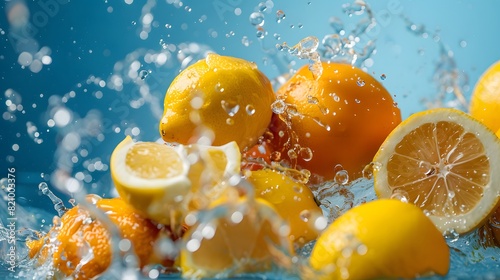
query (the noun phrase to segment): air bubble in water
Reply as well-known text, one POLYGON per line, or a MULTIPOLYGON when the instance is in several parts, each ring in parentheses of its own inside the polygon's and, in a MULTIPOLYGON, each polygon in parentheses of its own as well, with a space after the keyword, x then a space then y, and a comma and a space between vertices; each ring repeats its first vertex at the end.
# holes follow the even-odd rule
POLYGON ((385 80, 386 78, 386 76, 387 75, 383 74, 380 76, 381 80, 385 80))

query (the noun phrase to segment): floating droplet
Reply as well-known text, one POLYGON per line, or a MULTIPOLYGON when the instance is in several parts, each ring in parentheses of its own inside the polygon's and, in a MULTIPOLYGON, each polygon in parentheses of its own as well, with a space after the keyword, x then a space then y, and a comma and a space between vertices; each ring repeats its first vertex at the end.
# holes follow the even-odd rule
POLYGON ((285 11, 279 10, 276 13, 276 19, 277 23, 279 23, 283 20, 284 20, 286 16, 284 12, 285 11))
POLYGON ((248 104, 250 105, 247 105, 245 109, 246 109, 246 113, 251 116, 252 115, 254 115, 256 111, 254 107, 255 106, 248 104))
POLYGON ((264 15, 262 13, 258 12, 252 12, 254 13, 250 14, 249 20, 252 25, 257 26, 263 26, 265 21, 264 19, 264 15))
POLYGON ((335 182, 341 185, 346 185, 349 181, 349 176, 347 171, 345 170, 339 170, 341 171, 337 171, 334 177, 335 182))
POLYGON ((357 81, 357 85, 361 87, 363 87, 365 85, 365 81, 361 79, 358 79, 357 81))
POLYGON ((386 78, 386 76, 387 75, 383 74, 380 76, 381 80, 385 80, 386 78))

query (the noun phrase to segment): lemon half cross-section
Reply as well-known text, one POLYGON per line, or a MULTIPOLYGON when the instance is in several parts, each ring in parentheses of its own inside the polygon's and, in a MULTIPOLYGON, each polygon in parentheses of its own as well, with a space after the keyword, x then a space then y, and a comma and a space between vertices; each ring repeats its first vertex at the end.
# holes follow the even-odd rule
POLYGON ((458 233, 466 233, 481 225, 495 208, 499 201, 500 195, 500 142, 493 132, 484 125, 461 111, 441 108, 426 111, 412 115, 395 129, 387 138, 375 156, 374 184, 377 195, 382 198, 403 197, 423 210, 443 233, 454 231, 458 233))
POLYGON ((157 222, 169 225, 177 223, 188 210, 195 193, 199 191, 202 186, 209 190, 223 180, 224 177, 231 173, 238 173, 240 169, 240 154, 237 144, 232 142, 222 146, 214 146, 192 145, 188 146, 178 145, 174 146, 155 142, 135 142, 128 135, 114 150, 111 157, 111 172, 114 183, 119 195, 135 208, 157 222))

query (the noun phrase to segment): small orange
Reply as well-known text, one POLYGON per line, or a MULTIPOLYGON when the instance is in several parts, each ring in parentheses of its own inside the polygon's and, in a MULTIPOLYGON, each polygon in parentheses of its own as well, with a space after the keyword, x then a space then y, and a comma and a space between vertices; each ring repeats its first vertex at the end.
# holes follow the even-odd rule
POLYGON ((282 158, 293 166, 307 169, 312 173, 326 179, 334 178, 336 170, 335 166, 339 164, 348 172, 351 178, 359 177, 364 167, 371 162, 380 145, 386 137, 401 121, 400 111, 397 107, 388 91, 373 77, 359 68, 346 64, 322 62, 323 73, 316 78, 306 66, 301 69, 277 91, 277 99, 273 105, 274 117, 270 127, 274 135, 273 143, 276 150, 281 152, 282 158))
MULTIPOLYGON (((92 250, 93 257, 81 266, 79 272, 75 275, 75 279, 90 279, 104 272, 110 264, 112 257, 110 235, 105 225, 99 220, 92 218, 89 212, 75 205, 61 217, 60 226, 52 228, 45 238, 27 243, 30 257, 35 257, 41 249, 40 258, 45 258, 47 254, 47 247, 43 244, 49 241, 49 236, 55 236, 58 241, 49 245, 54 246, 53 252, 53 266, 67 276, 72 274, 85 256, 92 250)), ((106 213, 109 219, 118 226, 124 239, 128 239, 131 243, 140 265, 142 267, 150 263, 161 263, 166 266, 171 266, 174 262, 170 260, 159 261, 153 251, 153 246, 161 231, 154 223, 139 214, 129 205, 119 198, 101 199, 97 201, 95 206, 106 213)))

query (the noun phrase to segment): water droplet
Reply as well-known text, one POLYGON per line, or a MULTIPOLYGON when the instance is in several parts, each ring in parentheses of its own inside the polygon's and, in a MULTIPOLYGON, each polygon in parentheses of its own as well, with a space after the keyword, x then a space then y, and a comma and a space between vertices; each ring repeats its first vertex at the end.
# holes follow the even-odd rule
POLYGON ((349 176, 347 171, 345 170, 339 170, 341 171, 337 171, 334 177, 335 182, 341 185, 346 185, 349 181, 349 176))
POLYGON ((365 85, 365 81, 361 79, 358 79, 357 81, 357 85, 361 87, 363 87, 365 85))
POLYGON ((136 25, 138 23, 136 21, 132 21, 131 23, 132 25, 136 25))
POLYGON ((166 25, 165 23, 165 28, 170 29, 172 28, 172 25, 167 23, 166 25))
POLYGON ((41 182, 38 186, 39 190, 51 200, 54 206, 54 208, 57 212, 59 217, 60 217, 68 210, 61 199, 52 193, 48 187, 47 183, 43 182, 41 182))
POLYGON ((366 179, 371 179, 373 178, 374 164, 373 162, 365 166, 362 172, 362 176, 366 179))
POLYGON ((311 214, 309 210, 305 210, 301 211, 299 215, 300 215, 300 219, 305 222, 308 222, 311 216, 311 214))
POLYGON ((267 7, 266 3, 264 2, 260 2, 262 3, 259 3, 257 8, 258 8, 259 11, 262 12, 266 11, 267 7))
POLYGON ((399 200, 403 202, 408 202, 409 200, 409 195, 406 191, 398 189, 396 190, 394 190, 394 191, 390 198, 399 200))
POLYGON ((150 71, 146 70, 141 70, 139 73, 139 77, 141 80, 145 80, 150 73, 150 71))
POLYGON ((216 91, 221 93, 224 92, 224 88, 222 87, 220 83, 218 83, 215 85, 215 89, 216 91))
POLYGON ((380 76, 381 80, 385 80, 386 78, 386 76, 387 75, 383 74, 380 76))
POLYGON ((299 149, 299 154, 302 160, 306 161, 310 161, 313 157, 313 153, 312 150, 308 147, 303 147, 299 149))
POLYGON ((444 237, 450 242, 454 242, 458 240, 460 236, 460 234, 454 229, 449 229, 451 230, 447 230, 444 234, 444 237))
POLYGON ((265 37, 266 33, 266 32, 260 25, 257 29, 256 34, 257 38, 262 39, 265 37))
POLYGON ((246 113, 251 116, 255 114, 256 110, 255 110, 254 106, 249 104, 250 105, 247 105, 245 109, 246 109, 246 113))
POLYGON ((222 100, 221 103, 222 108, 226 111, 227 114, 231 117, 235 116, 237 112, 238 112, 240 107, 238 104, 226 101, 227 100, 222 100))
POLYGON ((353 100, 355 101, 355 103, 359 104, 362 102, 358 99, 353 100))
POLYGON ((275 32, 274 37, 276 40, 280 40, 281 39, 280 34, 276 33, 275 32))
POLYGON ((262 13, 258 12, 252 12, 254 13, 250 14, 249 20, 252 25, 257 26, 263 26, 265 21, 264 19, 264 15, 262 13))
POLYGON ((244 46, 248 47, 251 43, 251 42, 247 36, 243 36, 241 41, 244 46))
POLYGON ((276 99, 272 104, 271 106, 272 110, 275 114, 283 114, 285 111, 287 107, 287 104, 283 101, 285 100, 280 99, 276 99))
POLYGON ((226 120, 226 124, 229 125, 234 125, 234 120, 231 118, 227 118, 226 120))
POLYGON ((279 23, 283 20, 284 20, 286 16, 284 12, 285 11, 279 10, 276 13, 276 19, 277 23, 279 23))

